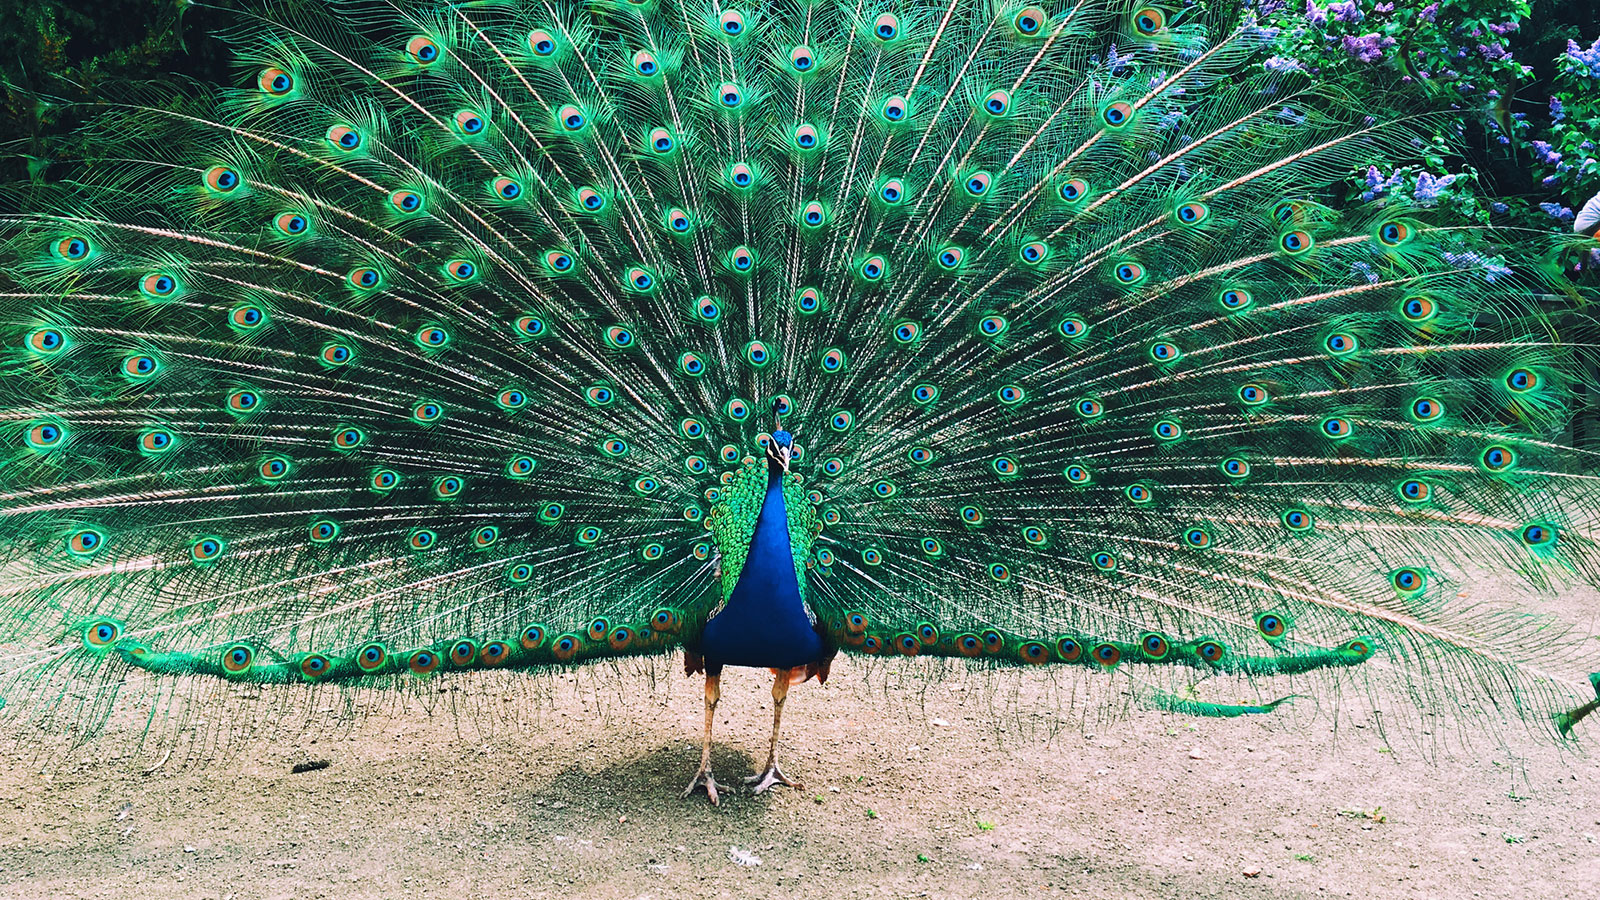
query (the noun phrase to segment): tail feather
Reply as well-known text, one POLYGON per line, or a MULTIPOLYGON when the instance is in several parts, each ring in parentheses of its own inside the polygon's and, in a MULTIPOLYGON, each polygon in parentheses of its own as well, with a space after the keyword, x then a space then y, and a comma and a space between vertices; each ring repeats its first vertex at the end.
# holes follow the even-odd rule
POLYGON ((796 438, 794 501, 805 593, 830 640, 850 651, 1141 670, 1135 689, 1166 710, 1227 716, 1277 707, 1192 700, 1184 686, 1205 675, 1306 680, 1301 695, 1359 682, 1380 699, 1456 713, 1464 703, 1525 718, 1571 692, 1586 653, 1516 600, 1472 603, 1456 595, 1491 570, 1535 593, 1597 578, 1591 455, 1560 443, 1583 371, 1553 316, 1577 302, 1548 261, 1568 243, 1458 224, 1446 212, 1398 201, 1349 208, 1331 187, 1374 158, 1404 157, 1432 119, 1373 111, 1304 74, 1263 71, 1258 28, 1218 35, 1157 8, 1082 0, 1051 10, 1015 2, 841 5, 795 0, 739 9, 704 0, 605 1, 587 5, 365 2, 241 13, 235 51, 253 75, 202 115, 154 103, 111 106, 96 127, 98 157, 0 222, 3 239, 0 513, 15 537, 0 553, 0 685, 26 710, 65 710, 75 690, 103 699, 126 668, 272 682, 406 679, 452 669, 534 666, 663 651, 693 638, 730 583, 718 550, 737 542, 738 500, 775 406, 796 438))

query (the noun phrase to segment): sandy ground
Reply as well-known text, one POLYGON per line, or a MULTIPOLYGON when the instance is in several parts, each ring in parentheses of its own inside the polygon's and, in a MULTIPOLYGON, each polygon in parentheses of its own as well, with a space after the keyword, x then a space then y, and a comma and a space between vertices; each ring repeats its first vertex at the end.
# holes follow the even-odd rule
MULTIPOLYGON (((720 808, 678 796, 697 762, 701 705, 699 681, 632 670, 557 678, 499 696, 496 683, 452 680, 447 701, 477 708, 537 706, 537 715, 484 736, 452 714, 425 714, 416 698, 395 701, 347 726, 331 705, 206 763, 131 753, 138 722, 119 721, 86 757, 45 766, 25 747, 0 753, 0 898, 368 898, 975 897, 1018 896, 1317 898, 1600 897, 1600 727, 1586 722, 1578 752, 1524 739, 1514 754, 1491 747, 1424 756, 1391 747, 1368 719, 1296 708, 1266 717, 1202 720, 1147 712, 1058 729, 1056 682, 1039 672, 927 683, 910 670, 841 661, 828 685, 796 687, 785 710, 785 768, 807 786, 759 796, 731 790, 720 808), (292 767, 308 759, 328 760, 327 768, 295 774, 292 767)), ((734 783, 763 759, 771 705, 766 673, 729 669, 718 717, 714 771, 734 783)), ((1562 599, 1573 615, 1598 608, 1588 595, 1562 599)))

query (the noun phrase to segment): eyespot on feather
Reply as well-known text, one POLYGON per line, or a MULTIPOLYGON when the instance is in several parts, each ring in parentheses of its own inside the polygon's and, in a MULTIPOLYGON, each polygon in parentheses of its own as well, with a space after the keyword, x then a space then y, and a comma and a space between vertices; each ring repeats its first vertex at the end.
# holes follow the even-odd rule
POLYGON ((257 85, 262 92, 272 97, 279 98, 289 95, 295 87, 295 79, 290 73, 282 68, 274 66, 270 66, 260 70, 257 77, 257 85))
POLYGON ((405 47, 406 52, 413 62, 425 66, 430 65, 440 58, 440 50, 437 44, 429 37, 422 35, 416 35, 409 39, 405 47))

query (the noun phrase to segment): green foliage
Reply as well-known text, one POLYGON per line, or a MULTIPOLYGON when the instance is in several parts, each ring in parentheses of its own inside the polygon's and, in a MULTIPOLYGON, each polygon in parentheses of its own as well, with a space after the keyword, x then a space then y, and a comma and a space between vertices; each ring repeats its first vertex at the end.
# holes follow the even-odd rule
MULTIPOLYGON (((0 182, 43 177, 50 162, 86 155, 86 148, 73 133, 89 113, 75 104, 127 95, 130 89, 143 85, 227 81, 231 53, 214 34, 224 19, 210 8, 190 8, 181 0, 0 0, 0 145, 6 148, 0 182)), ((199 110, 201 106, 173 97, 167 103, 199 110)))
POLYGON ((1452 210, 1476 222, 1569 232, 1573 211, 1600 189, 1600 154, 1594 139, 1600 128, 1600 21, 1587 4, 1545 0, 1295 0, 1254 0, 1233 14, 1275 30, 1271 55, 1262 62, 1269 71, 1300 71, 1323 82, 1344 85, 1372 115, 1435 113, 1413 156, 1374 154, 1368 169, 1351 182, 1347 201, 1403 200, 1452 210))

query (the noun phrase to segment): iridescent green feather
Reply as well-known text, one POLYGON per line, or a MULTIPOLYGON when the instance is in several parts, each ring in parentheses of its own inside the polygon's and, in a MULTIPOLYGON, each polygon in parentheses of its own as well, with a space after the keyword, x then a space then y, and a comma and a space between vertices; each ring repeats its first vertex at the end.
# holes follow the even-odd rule
POLYGON ((1551 261, 1593 245, 1486 229, 1401 197, 1347 204, 1344 183, 1375 160, 1407 159, 1435 131, 1426 119, 1374 111, 1309 73, 1269 71, 1261 30, 1214 31, 1198 14, 1120 2, 715 3, 708 0, 531 4, 357 1, 241 12, 233 46, 249 75, 197 117, 164 103, 106 105, 85 134, 89 155, 61 184, 11 189, 0 229, 0 689, 6 718, 76 735, 105 715, 130 667, 197 698, 207 680, 419 686, 453 671, 551 666, 670 651, 733 593, 765 493, 768 408, 796 438, 784 495, 800 590, 833 645, 875 656, 925 654, 1123 679, 1143 704, 1195 716, 1270 712, 1288 693, 1320 700, 1360 689, 1400 728, 1410 715, 1549 720, 1587 695, 1596 650, 1535 611, 1539 595, 1600 580, 1593 454, 1563 443, 1573 409, 1593 388, 1582 357, 1594 339, 1571 313, 1588 301, 1551 261), (1189 692, 1205 680, 1230 686, 1223 704, 1189 692))

